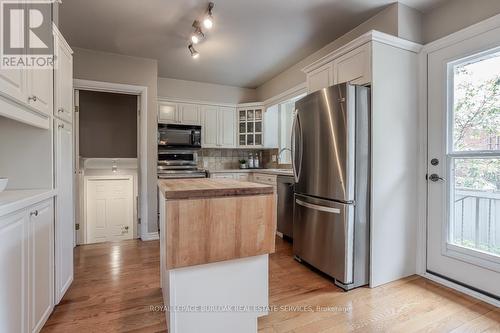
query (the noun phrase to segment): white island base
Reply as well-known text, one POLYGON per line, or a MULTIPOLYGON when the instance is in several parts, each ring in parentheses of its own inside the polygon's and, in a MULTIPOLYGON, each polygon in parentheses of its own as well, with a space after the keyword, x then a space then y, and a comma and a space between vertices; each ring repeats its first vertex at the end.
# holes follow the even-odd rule
POLYGON ((168 329, 169 333, 235 333, 257 333, 257 318, 268 314, 268 254, 168 270, 161 269, 161 282, 168 329))

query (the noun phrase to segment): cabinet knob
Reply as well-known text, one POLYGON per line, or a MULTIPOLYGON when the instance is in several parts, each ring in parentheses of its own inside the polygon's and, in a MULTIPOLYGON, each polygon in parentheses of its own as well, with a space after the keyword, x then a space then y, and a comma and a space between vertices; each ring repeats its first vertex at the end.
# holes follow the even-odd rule
POLYGON ((36 102, 37 100, 37 96, 35 95, 31 95, 33 96, 28 97, 28 102, 32 101, 36 102))
POLYGON ((64 112, 64 107, 63 109, 62 107, 58 109, 59 114, 60 113, 64 112))
POLYGON ((64 128, 64 124, 62 123, 63 124, 59 124, 58 127, 59 128, 61 129, 64 128))
POLYGON ((30 216, 36 216, 34 217, 38 216, 38 212, 39 214, 38 210, 36 210, 31 212, 30 211, 30 216))

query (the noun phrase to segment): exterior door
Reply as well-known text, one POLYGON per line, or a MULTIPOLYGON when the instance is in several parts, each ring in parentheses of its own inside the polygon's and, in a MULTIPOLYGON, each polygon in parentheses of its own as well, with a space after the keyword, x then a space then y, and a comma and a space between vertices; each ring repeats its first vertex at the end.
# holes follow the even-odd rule
POLYGON ((86 217, 87 243, 95 243, 109 241, 117 241, 133 238, 133 208, 134 204, 133 193, 133 181, 132 177, 108 177, 98 178, 86 177, 86 208, 85 213, 86 217))
POLYGON ((494 29, 477 36, 434 51, 428 55, 428 203, 427 250, 427 271, 498 299, 500 295, 500 111, 500 29, 494 29))

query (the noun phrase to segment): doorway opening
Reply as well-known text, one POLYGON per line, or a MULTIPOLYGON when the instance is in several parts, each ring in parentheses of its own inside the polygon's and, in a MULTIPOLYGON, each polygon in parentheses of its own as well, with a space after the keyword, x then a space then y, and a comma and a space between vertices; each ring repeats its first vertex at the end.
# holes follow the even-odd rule
POLYGON ((77 204, 76 209, 77 222, 76 231, 77 244, 87 244, 138 238, 142 235, 139 228, 140 166, 139 154, 140 150, 140 96, 136 94, 131 94, 116 92, 75 89, 75 104, 77 108, 75 123, 75 164, 77 172, 76 189, 77 204))

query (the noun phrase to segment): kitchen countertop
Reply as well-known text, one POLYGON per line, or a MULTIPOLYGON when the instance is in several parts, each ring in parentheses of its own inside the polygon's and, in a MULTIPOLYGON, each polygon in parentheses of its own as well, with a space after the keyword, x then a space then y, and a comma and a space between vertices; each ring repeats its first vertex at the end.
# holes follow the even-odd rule
POLYGON ((243 196, 269 194, 273 194, 273 186, 235 180, 225 179, 196 178, 194 179, 166 179, 157 181, 159 189, 163 194, 167 200, 206 198, 234 196, 243 196))
POLYGON ((40 190, 7 190, 3 192, 0 192, 0 216, 6 215, 10 213, 27 207, 56 195, 56 190, 50 189, 42 189, 40 190))
POLYGON ((260 173, 278 175, 282 175, 293 176, 293 170, 291 169, 221 169, 217 170, 208 170, 209 174, 216 173, 260 173))

